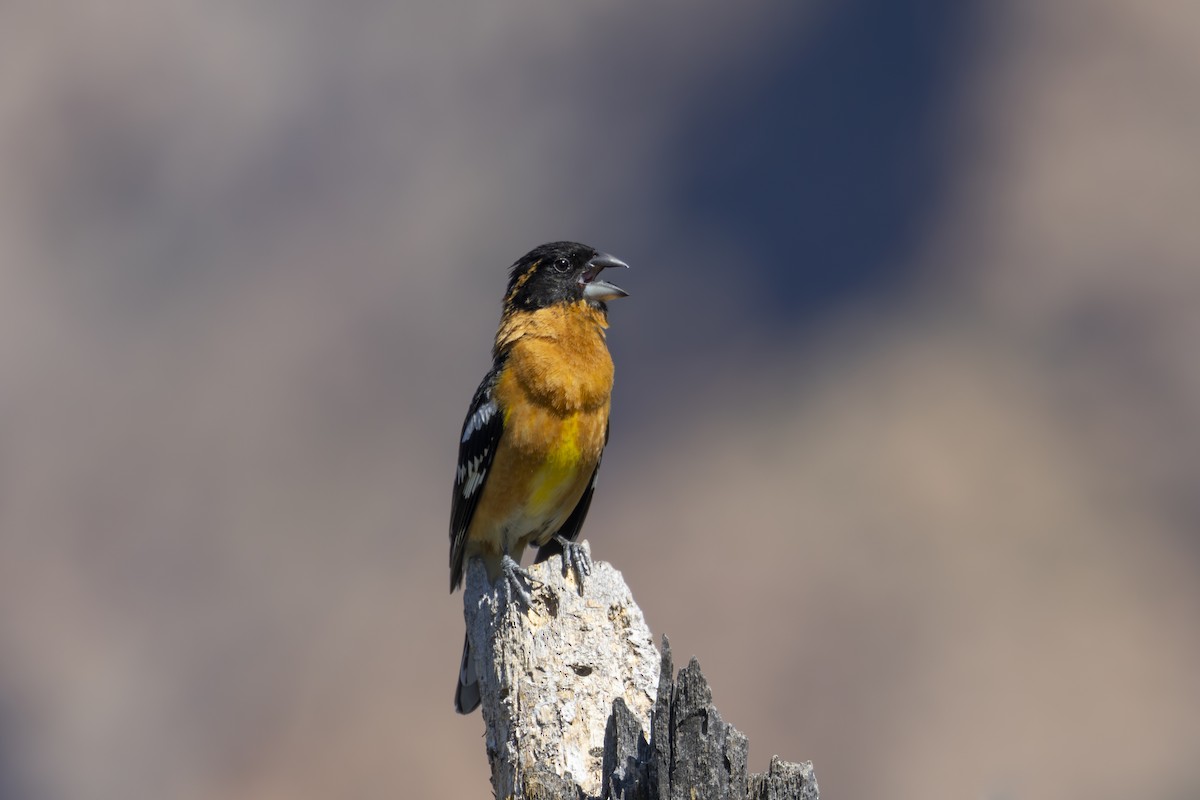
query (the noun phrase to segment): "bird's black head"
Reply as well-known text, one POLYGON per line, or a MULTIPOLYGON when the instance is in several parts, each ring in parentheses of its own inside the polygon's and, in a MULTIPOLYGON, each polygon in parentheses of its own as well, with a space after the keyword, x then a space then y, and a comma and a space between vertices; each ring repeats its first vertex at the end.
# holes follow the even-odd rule
POLYGON ((573 242, 562 241, 544 244, 530 251, 511 267, 505 305, 513 309, 531 311, 562 303, 573 303, 585 300, 602 309, 606 301, 627 296, 625 291, 614 285, 598 279, 600 271, 610 267, 629 267, 624 262, 585 245, 573 242))

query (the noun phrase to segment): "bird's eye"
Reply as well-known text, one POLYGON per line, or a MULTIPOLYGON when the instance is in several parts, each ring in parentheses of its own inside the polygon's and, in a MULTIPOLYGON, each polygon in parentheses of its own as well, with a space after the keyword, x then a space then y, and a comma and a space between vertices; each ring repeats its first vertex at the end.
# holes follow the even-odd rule
POLYGON ((570 262, 565 258, 559 258, 554 261, 553 266, 556 271, 560 273, 564 273, 570 271, 570 262))

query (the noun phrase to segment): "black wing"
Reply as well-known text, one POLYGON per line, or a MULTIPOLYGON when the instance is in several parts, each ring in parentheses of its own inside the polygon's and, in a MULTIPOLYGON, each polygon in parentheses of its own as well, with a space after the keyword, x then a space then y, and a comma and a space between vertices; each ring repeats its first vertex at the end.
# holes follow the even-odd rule
POLYGON ((467 531, 474 514, 503 432, 503 417, 494 398, 493 392, 499 364, 484 379, 476 391, 463 424, 453 492, 450 528, 450 548, 451 592, 462 583, 467 531))
MULTIPOLYGON (((595 467, 587 488, 584 492, 571 514, 556 534, 573 543, 577 538, 589 511, 604 450, 595 467)), ((551 557, 562 553, 562 546, 552 538, 547 543, 538 549, 535 563, 539 563, 551 557)), ((605 447, 607 444, 610 430, 606 424, 605 435, 605 447)))

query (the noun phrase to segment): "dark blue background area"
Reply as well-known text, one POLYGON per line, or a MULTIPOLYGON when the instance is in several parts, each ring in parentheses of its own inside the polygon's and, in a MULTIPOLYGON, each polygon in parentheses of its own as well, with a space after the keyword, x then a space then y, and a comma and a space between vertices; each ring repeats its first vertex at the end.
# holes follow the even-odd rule
POLYGON ((753 282, 759 324, 792 327, 854 297, 893 289, 910 277, 913 252, 941 204, 954 156, 947 144, 963 76, 969 70, 978 33, 979 2, 956 0, 899 1, 861 0, 834 3, 796 22, 795 44, 780 36, 780 47, 743 71, 709 87, 681 117, 667 172, 671 203, 682 227, 714 230, 745 255, 735 280, 753 282))

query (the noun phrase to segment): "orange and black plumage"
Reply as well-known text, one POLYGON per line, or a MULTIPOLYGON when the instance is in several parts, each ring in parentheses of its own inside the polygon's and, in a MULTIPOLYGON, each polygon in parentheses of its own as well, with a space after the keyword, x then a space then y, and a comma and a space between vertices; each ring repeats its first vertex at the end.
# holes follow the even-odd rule
MULTIPOLYGON (((538 546, 538 561, 561 551, 581 581, 591 566, 576 540, 590 507, 597 472, 607 440, 614 369, 605 340, 608 301, 627 295, 623 290, 599 278, 602 269, 628 266, 616 258, 574 242, 552 242, 535 248, 516 262, 510 272, 502 316, 493 347, 493 366, 476 391, 462 428, 450 519, 450 591, 461 586, 467 558, 481 557, 493 582, 503 578, 505 595, 529 603, 528 577, 518 564, 526 546, 538 546)), ((465 642, 455 702, 458 713, 468 713, 480 703, 469 647, 465 642)))

